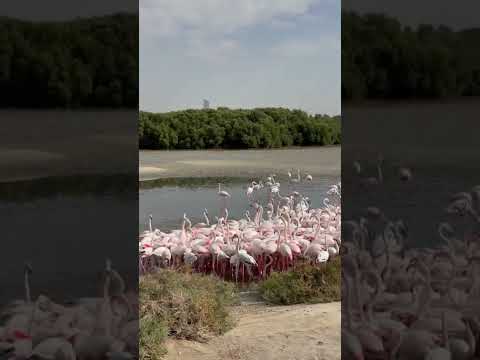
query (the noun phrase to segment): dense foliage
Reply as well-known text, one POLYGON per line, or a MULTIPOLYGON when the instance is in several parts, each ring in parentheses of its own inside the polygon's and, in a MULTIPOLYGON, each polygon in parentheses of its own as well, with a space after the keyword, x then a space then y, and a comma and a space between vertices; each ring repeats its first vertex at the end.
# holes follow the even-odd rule
POLYGON ((480 96, 480 48, 478 44, 480 40, 480 28, 458 31, 454 31, 445 26, 434 27, 430 25, 421 25, 414 29, 400 24, 396 19, 380 15, 359 15, 346 11, 342 16, 342 98, 347 99, 388 99, 418 97, 435 97, 480 96))
POLYGON ((189 110, 165 113, 157 113, 141 112, 139 124, 139 140, 140 148, 147 149, 197 149, 220 148, 276 148, 286 146, 300 146, 341 144, 341 126, 339 117, 331 117, 327 115, 318 115, 312 116, 303 111, 280 108, 260 108, 249 110, 239 109, 217 108, 219 109, 189 110))
POLYGON ((303 264, 287 272, 280 272, 274 273, 260 284, 260 291, 264 299, 271 304, 282 305, 289 305, 303 303, 323 303, 327 302, 340 301, 341 297, 341 262, 340 257, 337 257, 319 267, 308 264, 303 264))
POLYGON ((66 22, 30 22, 0 17, 0 107, 129 107, 136 108, 138 104, 138 16, 134 15, 119 14, 110 16, 74 20, 66 22))
POLYGON ((141 277, 139 281, 140 293, 140 330, 139 339, 141 360, 153 360, 160 359, 165 352, 164 343, 168 335, 179 339, 196 340, 205 340, 206 336, 222 334, 233 326, 233 320, 230 316, 229 307, 237 301, 237 293, 233 285, 212 276, 203 276, 199 274, 192 274, 186 270, 181 272, 169 270, 162 270, 157 273, 141 277))

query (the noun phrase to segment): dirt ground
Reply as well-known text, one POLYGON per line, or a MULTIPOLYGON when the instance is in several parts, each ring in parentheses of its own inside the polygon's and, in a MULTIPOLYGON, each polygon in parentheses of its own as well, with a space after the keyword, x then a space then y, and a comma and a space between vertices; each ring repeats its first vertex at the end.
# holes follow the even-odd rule
POLYGON ((167 344, 168 351, 167 360, 250 360, 258 359, 263 360, 331 360, 340 359, 340 327, 341 321, 340 302, 324 304, 286 306, 244 305, 235 308, 234 315, 238 320, 237 326, 222 336, 212 339, 207 343, 200 343, 185 341, 170 340, 167 344))

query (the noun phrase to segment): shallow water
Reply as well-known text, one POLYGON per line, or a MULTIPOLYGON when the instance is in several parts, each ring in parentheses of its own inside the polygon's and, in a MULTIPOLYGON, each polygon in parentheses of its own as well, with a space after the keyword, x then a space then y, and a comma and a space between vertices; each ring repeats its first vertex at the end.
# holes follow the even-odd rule
POLYGON ((2 183, 0 194, 0 223, 2 231, 2 241, 0 281, 3 291, 0 292, 0 304, 24 297, 24 263, 29 262, 33 269, 30 281, 32 298, 36 298, 41 294, 47 295, 56 301, 61 302, 78 297, 95 296, 101 293, 101 274, 105 267, 105 259, 110 258, 114 267, 121 273, 130 288, 137 285, 137 267, 135 263, 137 248, 135 241, 137 230, 133 223, 124 219, 135 219, 137 215, 136 206, 136 193, 120 190, 123 184, 115 184, 111 177, 105 180, 85 178, 82 183, 78 177, 71 180, 41 181, 37 180, 21 183, 2 183))
MULTIPOLYGON (((139 157, 141 188, 139 196, 139 230, 145 229, 148 215, 152 213, 154 226, 164 231, 181 227, 184 212, 194 222, 204 222, 202 211, 206 207, 212 220, 219 215, 220 203, 217 195, 219 182, 223 184, 223 188, 233 196, 228 201, 229 217, 237 219, 244 216, 246 209, 253 213, 246 195, 247 186, 252 181, 265 180, 268 175, 274 173, 281 184, 280 193, 285 195, 293 191, 297 191, 310 198, 314 207, 321 206, 326 193, 331 185, 340 181, 340 164, 341 146, 317 147, 259 150, 213 150, 191 151, 141 151, 139 157), (292 171, 295 175, 297 169, 301 169, 302 179, 307 172, 313 176, 312 183, 289 184, 287 172, 292 171), (153 181, 142 181, 142 180, 158 179, 153 181)), ((260 192, 260 199, 265 205, 267 198, 266 188, 260 192)))
MULTIPOLYGON (((478 140, 480 136, 480 128, 478 124, 478 115, 480 111, 480 103, 474 101, 458 103, 426 103, 397 104, 393 103, 377 104, 370 106, 346 108, 343 113, 342 178, 343 201, 342 212, 344 220, 360 218, 366 206, 378 206, 390 219, 403 219, 409 229, 408 243, 413 246, 433 246, 443 242, 438 234, 438 226, 440 222, 449 220, 456 229, 461 229, 468 219, 456 217, 446 214, 445 209, 453 194, 463 191, 469 191, 474 186, 480 184, 478 140), (381 186, 366 187, 361 185, 361 178, 376 175, 376 160, 380 152, 384 158, 384 182, 381 186), (400 180, 398 173, 399 167, 407 167, 411 169, 413 176, 411 181, 405 183, 400 180), (362 165, 362 175, 357 175, 353 170, 353 161, 359 161, 362 165)), ((455 235, 464 236, 460 231, 455 235)))
MULTIPOLYGON (((142 189, 139 194, 139 230, 145 229, 149 214, 153 214, 153 225, 163 231, 181 228, 184 212, 193 223, 205 222, 202 214, 204 207, 208 210, 211 221, 219 214, 221 202, 217 194, 219 178, 203 178, 201 179, 180 179, 148 189, 142 189)), ((314 178, 313 182, 305 182, 298 184, 289 184, 288 179, 278 179, 281 184, 280 193, 284 195, 296 191, 310 198, 312 207, 319 207, 323 205, 323 200, 330 186, 340 181, 339 176, 324 176, 314 178)), ((228 191, 232 197, 227 201, 230 219, 238 219, 244 216, 246 209, 253 215, 254 212, 246 195, 246 191, 248 184, 248 178, 221 178, 222 189, 228 191)), ((255 192, 255 200, 265 204, 268 199, 267 188, 255 192)))

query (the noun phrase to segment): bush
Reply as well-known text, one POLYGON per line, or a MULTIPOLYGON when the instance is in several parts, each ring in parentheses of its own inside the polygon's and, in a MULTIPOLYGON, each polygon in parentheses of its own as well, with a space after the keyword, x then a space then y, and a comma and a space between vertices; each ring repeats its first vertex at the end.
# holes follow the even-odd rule
POLYGON ((228 307, 236 301, 236 292, 233 285, 213 277, 196 274, 183 273, 167 270, 163 270, 157 273, 145 276, 140 279, 140 329, 141 359, 159 359, 165 350, 162 345, 167 336, 173 336, 177 338, 190 340, 203 341, 210 335, 220 335, 230 328, 233 324, 229 314, 228 307))
POLYGON ((299 110, 292 110, 280 108, 259 108, 250 110, 238 109, 219 108, 204 110, 188 110, 157 114, 140 111, 138 134, 140 149, 196 149, 229 148, 241 149, 246 148, 278 148, 283 146, 324 145, 340 144, 341 125, 339 116, 317 115, 313 116, 299 110))
POLYGON ((0 104, 1 108, 18 107, 49 108, 59 107, 64 108, 100 107, 111 108, 138 108, 138 15, 120 14, 62 21, 27 21, 4 17, 0 17, 0 104))
POLYGON ((142 317, 140 324, 140 336, 139 340, 140 350, 140 359, 156 360, 161 358, 166 352, 163 343, 167 337, 168 329, 165 321, 161 321, 153 314, 149 315, 147 314, 142 317))
POLYGON ((280 305, 289 305, 303 303, 322 303, 336 301, 340 301, 341 297, 341 265, 340 258, 338 257, 320 267, 307 264, 302 264, 295 269, 287 272, 279 273, 274 273, 267 279, 260 284, 259 288, 263 298, 270 303, 280 305))
POLYGON ((438 98, 480 95, 480 78, 479 74, 480 49, 477 45, 480 38, 480 29, 476 28, 455 30, 444 26, 420 25, 414 28, 400 23, 398 19, 380 14, 360 14, 353 12, 342 12, 342 80, 341 91, 343 100, 382 99, 390 100, 416 98, 438 98))

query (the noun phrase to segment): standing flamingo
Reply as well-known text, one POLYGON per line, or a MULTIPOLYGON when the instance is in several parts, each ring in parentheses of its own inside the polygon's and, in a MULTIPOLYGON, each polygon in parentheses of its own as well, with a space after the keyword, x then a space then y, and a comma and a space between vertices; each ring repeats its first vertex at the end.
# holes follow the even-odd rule
MULTIPOLYGON (((230 198, 231 196, 227 191, 221 190, 221 185, 219 182, 218 187, 218 193, 217 193, 220 198, 223 199, 223 212, 224 214, 227 207, 227 198, 230 198)), ((222 216, 222 209, 220 211, 220 215, 218 216, 222 216)))

